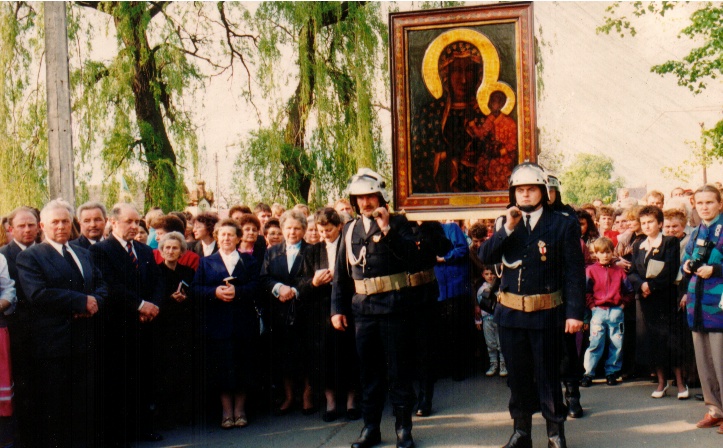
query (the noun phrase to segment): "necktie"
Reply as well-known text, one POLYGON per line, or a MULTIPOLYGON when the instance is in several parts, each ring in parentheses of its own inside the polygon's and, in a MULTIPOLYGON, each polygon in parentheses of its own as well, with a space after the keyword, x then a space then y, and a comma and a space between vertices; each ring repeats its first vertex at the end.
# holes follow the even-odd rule
POLYGON ((82 273, 78 265, 68 250, 66 245, 62 245, 62 251, 64 259, 65 259, 74 270, 74 271, 82 277, 82 273))
POLYGON ((531 216, 530 214, 526 214, 526 228, 528 232, 528 234, 531 234, 531 226, 530 222, 531 216))
POLYGON ((129 241, 128 241, 126 246, 127 250, 128 253, 131 258, 133 266, 137 269, 139 268, 139 264, 137 259, 133 251, 133 247, 131 242, 129 241))

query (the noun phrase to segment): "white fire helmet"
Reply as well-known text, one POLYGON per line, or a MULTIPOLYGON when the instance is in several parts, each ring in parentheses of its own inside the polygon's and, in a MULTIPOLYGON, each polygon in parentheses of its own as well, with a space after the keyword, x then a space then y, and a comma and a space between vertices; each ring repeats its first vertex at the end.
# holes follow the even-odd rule
POLYGON ((389 197, 386 188, 386 183, 383 179, 382 176, 368 168, 360 168, 356 174, 349 179, 347 189, 349 196, 350 202, 357 212, 359 212, 356 197, 361 195, 376 194, 380 197, 380 205, 385 206, 389 201, 389 197))

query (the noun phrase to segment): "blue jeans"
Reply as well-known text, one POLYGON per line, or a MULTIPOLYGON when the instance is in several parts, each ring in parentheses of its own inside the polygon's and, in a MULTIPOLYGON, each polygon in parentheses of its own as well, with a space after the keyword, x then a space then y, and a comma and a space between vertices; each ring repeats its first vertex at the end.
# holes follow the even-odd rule
POLYGON ((618 373, 622 366, 622 352, 624 328, 624 316, 622 308, 618 307, 613 307, 606 309, 596 307, 592 309, 592 317, 590 323, 590 344, 585 353, 584 359, 585 375, 594 377, 596 367, 604 352, 606 337, 610 342, 608 349, 608 356, 605 365, 605 372, 606 376, 618 373))

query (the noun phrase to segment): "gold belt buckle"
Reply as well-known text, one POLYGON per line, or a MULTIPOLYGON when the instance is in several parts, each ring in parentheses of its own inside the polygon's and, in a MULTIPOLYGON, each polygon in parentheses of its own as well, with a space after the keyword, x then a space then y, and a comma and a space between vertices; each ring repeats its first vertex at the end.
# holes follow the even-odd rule
POLYGON ((375 286, 373 279, 366 278, 363 280, 365 291, 365 295, 369 295, 374 293, 372 291, 375 286))

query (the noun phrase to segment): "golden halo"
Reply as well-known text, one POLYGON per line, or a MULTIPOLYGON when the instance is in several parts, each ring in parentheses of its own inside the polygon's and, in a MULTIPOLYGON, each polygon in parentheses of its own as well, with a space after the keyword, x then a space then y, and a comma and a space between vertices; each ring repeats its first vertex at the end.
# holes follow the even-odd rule
POLYGON ((475 46, 480 52, 483 62, 483 79, 476 96, 480 110, 486 115, 491 114, 488 105, 490 94, 496 90, 502 91, 508 97, 501 113, 509 114, 514 107, 516 99, 515 93, 509 85, 499 80, 500 62, 498 52, 490 40, 483 34, 472 29, 458 28, 441 34, 427 47, 422 64, 422 76, 427 89, 435 99, 439 99, 443 94, 443 89, 438 67, 440 55, 445 48, 452 43, 459 41, 467 42, 475 46))

